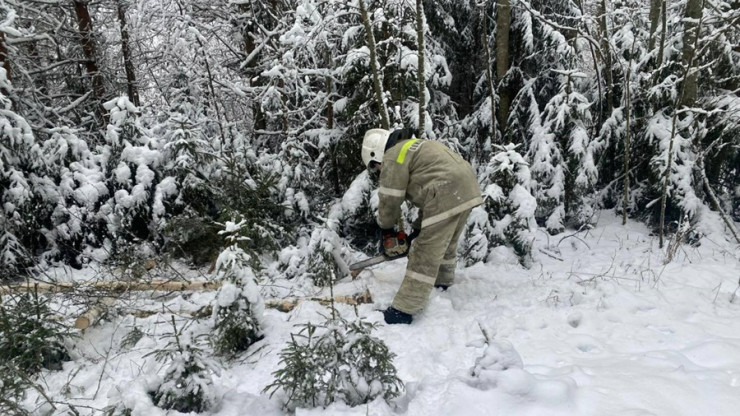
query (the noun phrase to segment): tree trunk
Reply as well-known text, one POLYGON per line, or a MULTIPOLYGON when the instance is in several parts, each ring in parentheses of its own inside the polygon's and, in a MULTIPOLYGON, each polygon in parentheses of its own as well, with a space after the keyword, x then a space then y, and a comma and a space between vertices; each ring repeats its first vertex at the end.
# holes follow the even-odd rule
POLYGON ((688 0, 685 13, 685 20, 684 37, 682 52, 682 64, 685 69, 685 74, 683 82, 683 93, 681 97, 680 106, 693 107, 696 101, 698 92, 698 72, 692 71, 697 47, 703 8, 703 0, 688 0))
POLYGON ((205 54, 206 47, 199 38, 195 38, 200 48, 200 50, 204 52, 203 62, 205 67, 208 81, 208 90, 210 94, 210 97, 206 96, 206 102, 212 103, 213 109, 217 117, 219 130, 221 139, 221 145, 223 149, 226 138, 226 131, 224 128, 224 124, 222 117, 226 117, 225 112, 222 113, 219 108, 217 97, 214 86, 214 77, 211 70, 207 54, 205 54))
MULTIPOLYGON (((254 34, 256 31, 256 25, 251 21, 238 26, 242 40, 242 48, 244 53, 245 59, 249 58, 257 48, 254 38, 254 34)), ((257 69, 259 59, 255 56, 245 65, 244 69, 246 72, 246 78, 250 86, 254 87, 258 87, 262 86, 262 81, 257 69)), ((253 126, 254 130, 265 130, 267 126, 266 118, 264 113, 258 100, 254 100, 251 105, 253 121, 253 126)), ((237 7, 241 14, 248 15, 251 9, 249 4, 241 4, 237 7)))
MULTIPOLYGON (((332 99, 327 100, 326 110, 327 125, 327 129, 332 130, 334 127, 334 103, 332 99)), ((325 85, 327 96, 330 97, 333 92, 333 82, 331 77, 325 77, 325 85)))
MULTIPOLYGON (((268 299, 264 301, 264 307, 277 310, 281 312, 289 312, 304 301, 316 302, 322 305, 327 306, 337 303, 354 306, 362 304, 370 304, 374 302, 370 290, 365 290, 364 292, 350 295, 339 295, 328 297, 295 298, 277 299, 268 299)), ((103 299, 85 311, 76 319, 75 324, 76 329, 84 330, 97 323, 102 316, 115 304, 116 299, 107 297, 103 299)), ((135 310, 128 313, 139 318, 145 318, 150 316, 167 312, 179 315, 189 315, 194 318, 201 317, 210 317, 212 314, 212 305, 207 305, 197 310, 191 311, 186 310, 170 311, 164 311, 163 309, 153 310, 135 310)))
MULTIPOLYGON (((631 130, 631 91, 630 84, 631 76, 632 60, 630 60, 625 77, 624 89, 625 87, 626 101, 624 105, 626 114, 625 121, 625 145, 623 158, 624 172, 623 212, 622 221, 622 225, 626 225, 627 221, 627 212, 629 203, 630 181, 629 175, 630 167, 631 130)), ((633 43, 633 50, 634 48, 634 41, 633 43)))
POLYGON ((486 0, 482 6, 481 15, 481 22, 482 28, 481 39, 482 45, 485 51, 484 58, 485 56, 486 75, 489 93, 490 105, 490 115, 491 119, 490 132, 490 140, 491 144, 496 144, 496 117, 495 106, 496 102, 495 97, 495 89, 492 68, 493 63, 492 62, 490 50, 488 30, 488 16, 487 12, 489 1, 486 0))
POLYGON ((606 87, 607 114, 611 114, 614 107, 614 84, 612 72, 613 67, 609 37, 610 36, 607 18, 607 7, 606 0, 601 0, 599 8, 600 19, 599 17, 600 30, 602 31, 601 42, 602 55, 604 63, 604 76, 606 87))
POLYGON ((127 90, 129 98, 136 107, 140 106, 140 102, 134 66, 132 61, 128 29, 126 25, 126 10, 121 0, 117 0, 117 12, 121 33, 121 41, 122 53, 124 61, 124 65, 127 81, 127 90))
POLYGON ((496 49, 496 73, 499 84, 499 89, 498 93, 499 97, 499 117, 498 122, 502 137, 506 128, 510 105, 512 99, 511 94, 511 88, 503 85, 503 81, 510 68, 510 59, 509 46, 511 19, 511 4, 510 0, 498 0, 497 5, 496 49))
POLYGON ((377 61, 376 47, 374 35, 364 0, 359 0, 361 14, 365 30, 370 56, 370 63, 373 80, 373 85, 376 102, 381 118, 381 128, 388 130, 390 127, 389 117, 384 103, 379 72, 379 67, 377 61))
POLYGON ((684 81, 682 82, 677 99, 674 106, 674 110, 666 173, 665 173, 661 196, 660 229, 660 236, 659 247, 663 248, 664 232, 664 225, 668 183, 670 175, 672 160, 672 152, 674 144, 674 140, 677 129, 679 110, 681 106, 693 106, 697 96, 696 74, 694 74, 693 85, 691 81, 695 52, 699 40, 698 33, 702 24, 702 11, 704 4, 703 0, 689 0, 687 5, 686 16, 690 20, 687 24, 684 34, 684 39, 683 54, 689 54, 689 56, 682 56, 683 72, 682 77, 684 81), (695 33, 691 38, 692 43, 686 46, 687 36, 691 36, 690 32, 695 33), (689 88, 693 88, 693 91, 686 93, 689 88), (696 19, 696 22, 690 19, 696 19))
POLYGON ((667 27, 667 5, 666 7, 667 0, 661 0, 661 33, 657 64, 660 68, 663 64, 666 37, 667 27))
POLYGON ((81 43, 86 62, 85 63, 86 71, 91 80, 93 96, 95 100, 95 108, 104 127, 107 123, 107 114, 103 107, 103 101, 105 97, 105 89, 102 76, 97 61, 97 55, 92 26, 92 20, 86 2, 75 0, 74 3, 78 26, 81 39, 81 43))
MULTIPOLYGON (((604 86, 602 82, 602 75, 599 61, 602 60, 602 51, 596 48, 593 42, 588 42, 589 48, 593 63, 594 69, 594 73, 596 76, 596 84, 598 91, 597 97, 599 97, 598 101, 599 107, 598 117, 594 125, 594 136, 598 134, 597 128, 603 123, 604 117, 604 105, 602 97, 604 97, 603 88, 604 86)), ((582 15, 587 17, 587 12, 584 7, 582 1, 579 0, 576 2, 582 15)), ((588 25, 585 23, 584 28, 588 36, 594 38, 588 25)))
POLYGON ((11 79, 11 70, 8 50, 5 41, 5 32, 0 31, 0 59, 2 68, 5 69, 6 79, 10 81, 11 79))
POLYGON ((25 283, 0 286, 0 295, 18 292, 23 292, 36 291, 40 293, 57 293, 73 291, 77 290, 82 291, 100 291, 118 293, 133 291, 204 291, 217 289, 221 286, 221 282, 213 281, 149 281, 102 281, 104 282, 82 283, 69 282, 49 283, 29 282, 25 283))
POLYGON ((740 235, 736 229, 732 221, 724 210, 719 200, 711 187, 704 164, 704 153, 697 159, 697 169, 701 178, 705 190, 709 196, 712 203, 730 232, 738 243, 740 245, 740 235))
MULTIPOLYGON (((11 81, 11 69, 8 50, 5 41, 5 32, 0 31, 0 63, 1 67, 5 70, 5 76, 8 81, 11 81)), ((0 86, 0 93, 9 98, 9 92, 5 87, 0 86)))
POLYGON ((424 22, 425 18, 423 4, 422 0, 418 0, 416 1, 418 52, 418 60, 417 77, 418 81, 419 117, 417 136, 419 138, 423 138, 425 132, 426 110, 426 90, 425 65, 424 22))
POLYGON ((665 222, 665 215, 667 200, 668 185, 670 180, 670 176, 672 169, 672 156, 674 145, 675 133, 676 135, 678 112, 675 108, 672 120, 671 136, 669 143, 669 147, 667 157, 667 165, 663 175, 663 180, 661 192, 660 207, 659 230, 659 248, 664 248, 665 222))
POLYGON ((656 41, 655 37, 655 33, 658 27, 661 11, 661 0, 651 0, 650 5, 649 17, 650 25, 649 40, 649 44, 648 49, 651 54, 655 47, 656 41))

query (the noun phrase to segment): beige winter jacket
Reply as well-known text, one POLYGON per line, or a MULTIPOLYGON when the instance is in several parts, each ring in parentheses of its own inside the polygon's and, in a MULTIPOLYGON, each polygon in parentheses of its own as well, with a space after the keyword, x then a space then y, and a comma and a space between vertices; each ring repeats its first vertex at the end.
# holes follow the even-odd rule
POLYGON ((378 223, 381 228, 392 228, 399 218, 402 202, 406 199, 420 209, 419 219, 414 224, 414 228, 423 228, 437 223, 483 203, 476 176, 471 166, 460 156, 439 142, 416 139, 400 141, 384 153, 380 177, 378 223))

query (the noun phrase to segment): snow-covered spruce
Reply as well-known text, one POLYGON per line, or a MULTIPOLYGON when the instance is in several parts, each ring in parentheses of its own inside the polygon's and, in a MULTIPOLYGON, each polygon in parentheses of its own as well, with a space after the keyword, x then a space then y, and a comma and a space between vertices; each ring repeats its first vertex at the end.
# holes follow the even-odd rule
MULTIPOLYGON (((596 154, 601 148, 601 142, 592 140, 587 126, 592 123, 589 100, 578 90, 586 75, 579 71, 559 71, 559 91, 546 104, 541 121, 535 116, 537 109, 532 107, 532 126, 531 170, 534 180, 535 196, 541 203, 540 215, 545 219, 546 227, 551 234, 562 232, 567 224, 573 224, 579 227, 589 222, 592 208, 584 203, 584 196, 590 192, 598 177, 595 162, 596 154)), ((532 103, 535 108, 537 104, 532 95, 532 103)))
POLYGON ((149 393, 155 405, 163 409, 172 409, 183 413, 194 412, 199 413, 209 409, 215 402, 215 396, 212 375, 218 371, 215 363, 209 360, 199 345, 200 339, 193 337, 191 332, 178 330, 173 316, 172 321, 173 333, 166 335, 170 342, 162 349, 153 352, 156 359, 168 365, 162 380, 156 390, 149 393))
POLYGON ((35 377, 42 369, 61 370, 63 362, 70 359, 65 341, 70 335, 67 328, 56 319, 50 308, 48 299, 33 292, 3 297, 0 306, 0 349, 3 357, 0 361, 0 415, 28 415, 22 403, 27 390, 40 386, 34 386, 35 377))
POLYGON ((466 233, 471 240, 462 246, 462 255, 469 264, 479 260, 485 261, 494 246, 505 244, 514 250, 523 265, 528 266, 531 262, 531 243, 536 225, 534 215, 537 204, 536 200, 530 193, 531 181, 529 167, 523 157, 516 151, 517 145, 509 144, 505 146, 497 146, 498 151, 488 164, 481 169, 484 204, 482 209, 474 210, 469 218, 466 233), (486 242, 485 257, 483 247, 486 242))
POLYGON ((222 232, 231 234, 227 239, 230 245, 223 250, 217 259, 215 267, 215 280, 223 282, 214 300, 212 316, 213 322, 213 330, 211 336, 211 341, 216 352, 228 356, 233 356, 248 349, 255 342, 262 338, 262 321, 264 306, 257 284, 255 275, 250 265, 250 256, 236 244, 239 229, 245 225, 245 220, 239 223, 227 222, 226 229, 222 232))
POLYGON ((297 279, 324 288, 337 276, 343 276, 348 272, 339 266, 346 263, 343 259, 350 256, 349 246, 374 253, 378 243, 374 237, 376 226, 373 210, 377 208, 377 196, 373 197, 373 185, 367 171, 363 171, 352 183, 348 191, 329 208, 328 216, 322 225, 316 225, 307 237, 299 237, 296 244, 283 249, 275 269, 268 272, 272 276, 291 279, 297 279), (353 236, 354 240, 348 241, 353 236))
POLYGON ((3 351, 3 363, 10 364, 27 376, 35 374, 43 368, 55 370, 61 369, 63 361, 69 360, 69 354, 64 340, 71 336, 68 328, 56 319, 49 305, 49 299, 35 292, 30 292, 3 297, 3 302, 0 306, 0 351, 3 351))
POLYGON ((142 240, 156 241, 164 224, 163 219, 166 213, 165 204, 178 193, 174 178, 161 176, 160 170, 163 160, 163 155, 159 141, 143 126, 139 118, 139 110, 123 95, 107 102, 103 105, 109 112, 110 121, 105 134, 106 147, 102 150, 102 157, 105 162, 107 185, 112 197, 106 201, 101 208, 101 215, 105 218, 106 226, 109 236, 113 241, 116 252, 125 252, 129 243, 142 240))
MULTIPOLYGON (((36 175, 29 169, 39 160, 41 156, 30 125, 22 116, 12 110, 12 101, 3 92, 11 86, 4 70, 0 70, 0 85, 6 88, 0 88, 0 190, 0 227, 0 272, 14 273, 23 266, 27 266, 31 261, 21 241, 34 235, 38 227, 38 218, 33 207, 36 187, 33 179, 36 175)), ((5 21, 3 26, 9 23, 5 21)))
POLYGON ((280 390, 283 394, 283 404, 286 409, 325 407, 338 400, 354 407, 381 397, 387 401, 399 396, 403 389, 403 383, 397 376, 392 360, 395 356, 383 341, 371 335, 371 331, 375 329, 375 325, 360 319, 351 322, 339 317, 327 319, 323 324, 317 325, 310 323, 300 325, 301 329, 296 333, 291 335, 291 340, 280 354, 281 368, 274 372, 275 380, 263 390, 273 395, 280 390))

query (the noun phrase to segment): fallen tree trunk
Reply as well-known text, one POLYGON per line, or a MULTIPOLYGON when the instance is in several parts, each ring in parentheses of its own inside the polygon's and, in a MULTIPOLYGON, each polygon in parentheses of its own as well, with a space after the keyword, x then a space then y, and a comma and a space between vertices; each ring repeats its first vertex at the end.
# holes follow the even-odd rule
POLYGON ((84 291, 89 290, 101 290, 119 293, 130 291, 145 291, 149 290, 158 291, 197 291, 216 290, 221 286, 221 282, 215 281, 171 281, 143 281, 139 282, 121 281, 108 281, 87 283, 67 282, 52 283, 36 282, 28 282, 10 285, 0 286, 0 295, 12 293, 35 291, 39 293, 55 293, 68 292, 78 290, 84 291))
MULTIPOLYGON (((302 302, 311 301, 319 303, 323 305, 328 305, 334 302, 349 305, 369 304, 374 302, 369 289, 362 293, 351 295, 338 295, 333 298, 316 297, 302 298, 268 299, 264 304, 266 308, 276 309, 281 312, 288 312, 292 310, 302 302)), ((75 322, 75 328, 84 330, 95 324, 115 302, 115 298, 106 297, 84 312, 75 322)), ((127 313, 140 318, 144 318, 161 313, 171 313, 179 315, 188 315, 193 317, 202 318, 212 315, 212 306, 208 305, 195 311, 178 311, 176 312, 164 310, 135 310, 127 313)))

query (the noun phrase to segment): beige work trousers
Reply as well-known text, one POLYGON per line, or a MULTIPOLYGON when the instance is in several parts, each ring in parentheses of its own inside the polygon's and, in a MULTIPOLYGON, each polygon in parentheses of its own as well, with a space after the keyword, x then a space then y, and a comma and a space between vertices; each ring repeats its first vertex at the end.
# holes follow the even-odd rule
POLYGON ((396 309, 409 314, 416 314, 426 306, 430 293, 435 285, 451 286, 454 281, 457 258, 457 250, 459 237, 464 229, 471 210, 469 209, 442 221, 422 228, 418 237, 413 240, 410 250, 408 263, 404 279, 391 305, 396 309))

